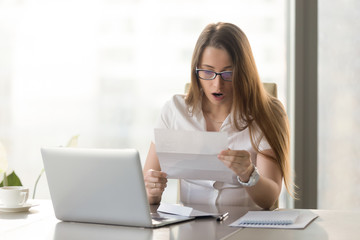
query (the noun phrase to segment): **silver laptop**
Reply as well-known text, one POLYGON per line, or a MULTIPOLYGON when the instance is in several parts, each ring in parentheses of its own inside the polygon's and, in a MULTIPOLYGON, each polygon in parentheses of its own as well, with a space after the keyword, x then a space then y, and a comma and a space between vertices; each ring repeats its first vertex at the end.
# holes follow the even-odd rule
POLYGON ((147 198, 142 172, 140 159, 138 151, 134 149, 93 149, 67 148, 58 147, 54 148, 42 148, 41 151, 51 197, 56 217, 60 220, 66 221, 121 225, 153 228, 193 219, 193 218, 160 213, 151 213, 147 198))

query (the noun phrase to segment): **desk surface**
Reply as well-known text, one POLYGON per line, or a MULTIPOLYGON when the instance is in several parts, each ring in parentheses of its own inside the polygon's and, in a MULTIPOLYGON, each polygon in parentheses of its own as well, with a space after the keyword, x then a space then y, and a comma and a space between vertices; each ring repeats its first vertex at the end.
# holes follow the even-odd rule
MULTIPOLYGON (((229 211, 229 217, 222 222, 218 222, 212 218, 205 218, 155 229, 150 229, 94 224, 62 222, 56 219, 52 208, 51 201, 47 200, 38 200, 39 206, 31 208, 29 212, 17 213, 6 213, 0 212, 0 239, 4 240, 33 239, 41 240, 44 239, 52 239, 56 240, 71 239, 136 239, 140 240, 145 239, 209 239, 289 239, 358 239, 360 234, 360 212, 331 211, 321 210, 311 210, 320 216, 304 230, 264 229, 236 228, 228 227, 228 225, 246 213, 248 209, 239 207, 224 206, 220 211, 229 211)), ((202 210, 206 210, 207 206, 196 206, 202 210)))

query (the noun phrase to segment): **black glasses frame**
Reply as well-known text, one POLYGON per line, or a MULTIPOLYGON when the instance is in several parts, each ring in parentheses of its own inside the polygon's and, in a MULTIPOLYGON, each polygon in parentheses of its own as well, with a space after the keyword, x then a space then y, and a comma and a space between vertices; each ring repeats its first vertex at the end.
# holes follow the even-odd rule
POLYGON ((213 80, 218 76, 216 75, 220 75, 222 80, 229 82, 232 82, 232 78, 231 80, 225 80, 222 75, 222 74, 227 73, 232 73, 232 71, 230 71, 216 72, 211 70, 201 69, 196 68, 196 74, 198 78, 205 80, 213 80), (200 77, 199 72, 201 71, 205 71, 214 73, 214 76, 211 78, 204 78, 200 77))

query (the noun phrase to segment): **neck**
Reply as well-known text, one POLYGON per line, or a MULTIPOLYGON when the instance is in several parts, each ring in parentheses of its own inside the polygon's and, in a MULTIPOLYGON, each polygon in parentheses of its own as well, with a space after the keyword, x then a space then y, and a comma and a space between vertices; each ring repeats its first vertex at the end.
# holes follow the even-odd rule
POLYGON ((202 107, 203 113, 213 122, 218 123, 222 123, 230 113, 231 109, 231 106, 219 105, 208 104, 205 102, 203 102, 202 107))
POLYGON ((226 115, 227 116, 231 111, 231 104, 226 104, 217 105, 213 104, 208 101, 204 100, 206 101, 202 101, 202 110, 210 114, 222 115, 226 115))

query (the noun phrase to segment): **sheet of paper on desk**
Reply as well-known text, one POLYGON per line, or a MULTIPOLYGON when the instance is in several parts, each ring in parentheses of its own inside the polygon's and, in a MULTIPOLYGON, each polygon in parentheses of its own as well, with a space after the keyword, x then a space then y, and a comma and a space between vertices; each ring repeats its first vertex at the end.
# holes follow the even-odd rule
POLYGON ((155 129, 155 138, 156 150, 162 171, 168 174, 168 178, 181 179, 211 180, 232 183, 236 182, 236 175, 218 159, 217 156, 222 150, 228 149, 227 134, 222 132, 183 131, 163 129, 155 129))
POLYGON ((220 213, 213 213, 205 212, 194 209, 190 207, 183 206, 175 204, 173 204, 161 203, 157 210, 157 211, 166 213, 178 215, 182 216, 197 217, 217 217, 221 215, 220 213))

